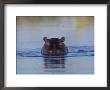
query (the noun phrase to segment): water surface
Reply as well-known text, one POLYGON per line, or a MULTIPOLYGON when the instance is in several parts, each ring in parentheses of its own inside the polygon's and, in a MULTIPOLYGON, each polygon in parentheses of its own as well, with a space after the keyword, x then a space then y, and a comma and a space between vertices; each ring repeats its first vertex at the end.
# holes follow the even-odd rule
POLYGON ((17 74, 93 74, 94 72, 94 51, 93 46, 68 46, 68 50, 69 50, 68 54, 63 57, 64 56, 52 57, 43 57, 41 53, 41 48, 31 49, 33 50, 29 49, 26 49, 22 50, 24 49, 17 50, 17 74))

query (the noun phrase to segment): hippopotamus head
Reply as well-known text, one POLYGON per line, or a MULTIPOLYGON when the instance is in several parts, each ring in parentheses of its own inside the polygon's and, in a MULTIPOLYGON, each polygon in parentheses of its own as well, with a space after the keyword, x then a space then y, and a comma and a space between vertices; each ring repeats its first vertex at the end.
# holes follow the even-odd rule
POLYGON ((61 39, 57 38, 53 38, 47 39, 49 38, 45 37, 43 39, 45 43, 43 49, 43 54, 48 55, 63 55, 67 52, 66 51, 65 52, 66 48, 64 43, 65 39, 64 37, 59 38, 61 39))

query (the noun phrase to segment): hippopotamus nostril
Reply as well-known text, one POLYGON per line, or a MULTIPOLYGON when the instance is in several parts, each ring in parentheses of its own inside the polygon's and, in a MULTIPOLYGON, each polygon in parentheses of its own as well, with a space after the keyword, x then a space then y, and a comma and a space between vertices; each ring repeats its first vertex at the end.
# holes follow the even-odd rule
POLYGON ((48 51, 51 53, 49 54, 52 54, 52 50, 48 51))

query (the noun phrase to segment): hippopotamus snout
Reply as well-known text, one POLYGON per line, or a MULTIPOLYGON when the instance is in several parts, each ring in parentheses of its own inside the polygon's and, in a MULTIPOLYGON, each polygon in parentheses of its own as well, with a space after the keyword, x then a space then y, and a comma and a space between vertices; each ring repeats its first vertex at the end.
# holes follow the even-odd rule
POLYGON ((48 52, 52 55, 60 55, 61 53, 61 51, 59 50, 51 50, 48 52))

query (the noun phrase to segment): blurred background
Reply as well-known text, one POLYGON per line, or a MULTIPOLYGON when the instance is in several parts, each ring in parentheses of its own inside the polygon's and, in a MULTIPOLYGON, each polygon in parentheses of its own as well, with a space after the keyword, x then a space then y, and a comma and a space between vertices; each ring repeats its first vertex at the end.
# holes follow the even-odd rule
POLYGON ((67 46, 79 46, 88 45, 90 46, 94 44, 94 17, 92 16, 18 16, 16 17, 17 27, 17 48, 31 48, 42 47, 43 43, 43 37, 46 36, 49 38, 57 37, 60 38, 63 36, 66 38, 65 42, 67 46))

